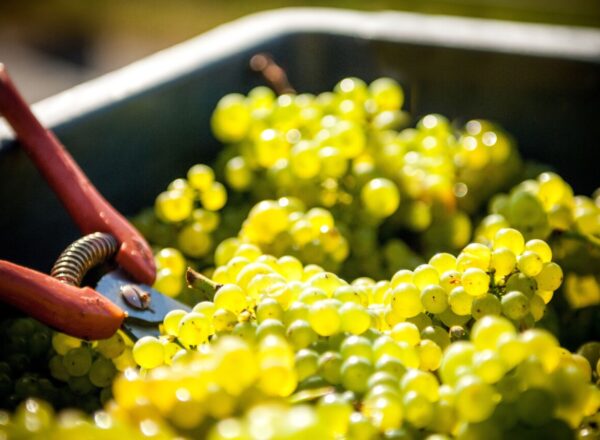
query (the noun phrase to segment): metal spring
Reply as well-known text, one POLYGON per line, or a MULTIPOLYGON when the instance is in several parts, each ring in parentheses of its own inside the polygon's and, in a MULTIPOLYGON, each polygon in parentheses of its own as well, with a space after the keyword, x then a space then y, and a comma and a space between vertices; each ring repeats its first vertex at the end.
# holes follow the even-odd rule
POLYGON ((81 284, 83 278, 87 271, 96 265, 105 261, 114 255, 118 248, 118 242, 111 234, 97 232, 85 236, 74 242, 64 250, 58 258, 51 271, 51 276, 67 284, 78 286, 81 284))

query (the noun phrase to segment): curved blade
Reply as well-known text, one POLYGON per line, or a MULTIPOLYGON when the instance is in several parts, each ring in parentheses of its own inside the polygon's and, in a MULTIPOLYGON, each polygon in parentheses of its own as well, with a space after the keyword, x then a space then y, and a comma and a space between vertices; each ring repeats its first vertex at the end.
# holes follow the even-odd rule
POLYGON ((96 287, 96 291, 121 308, 127 315, 122 325, 123 331, 135 341, 144 336, 159 336, 159 325, 170 310, 180 309, 188 312, 192 310, 186 305, 161 293, 149 286, 133 282, 125 272, 119 269, 102 276, 96 287))

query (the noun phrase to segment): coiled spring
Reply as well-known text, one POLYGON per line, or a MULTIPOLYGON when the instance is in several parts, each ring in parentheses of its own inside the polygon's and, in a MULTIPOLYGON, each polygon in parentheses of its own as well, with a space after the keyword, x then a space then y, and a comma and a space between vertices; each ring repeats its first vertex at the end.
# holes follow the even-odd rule
POLYGON ((74 242, 64 250, 58 258, 51 271, 51 276, 67 284, 79 286, 88 270, 112 257, 116 252, 118 248, 118 242, 111 234, 97 232, 85 236, 74 242))

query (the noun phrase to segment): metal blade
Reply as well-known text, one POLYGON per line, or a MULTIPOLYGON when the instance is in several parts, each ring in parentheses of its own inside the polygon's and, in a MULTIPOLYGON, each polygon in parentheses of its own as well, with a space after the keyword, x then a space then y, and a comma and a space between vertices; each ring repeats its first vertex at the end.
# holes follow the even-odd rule
POLYGON ((102 276, 96 287, 96 291, 100 293, 122 309, 128 313, 122 325, 122 330, 135 341, 144 336, 159 336, 159 325, 170 310, 179 309, 189 312, 191 310, 188 306, 173 299, 146 285, 133 282, 125 272, 119 269, 102 276))

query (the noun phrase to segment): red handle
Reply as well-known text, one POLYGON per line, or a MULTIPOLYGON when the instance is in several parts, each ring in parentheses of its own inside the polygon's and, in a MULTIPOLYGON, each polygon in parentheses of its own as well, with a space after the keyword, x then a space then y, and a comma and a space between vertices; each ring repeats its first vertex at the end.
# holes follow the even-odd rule
POLYGON ((118 241, 120 245, 116 258, 119 265, 142 283, 152 285, 155 279, 156 271, 152 252, 148 244, 139 232, 103 198, 52 132, 45 129, 33 114, 13 84, 4 66, 0 63, 0 112, 13 128, 22 146, 40 171, 83 233, 104 232, 112 234, 118 241))
POLYGON ((125 313, 117 306, 94 290, 88 287, 79 288, 64 283, 47 275, 0 259, 0 299, 14 306, 46 324, 70 335, 89 340, 105 339, 113 335, 120 327, 125 317, 125 313))

